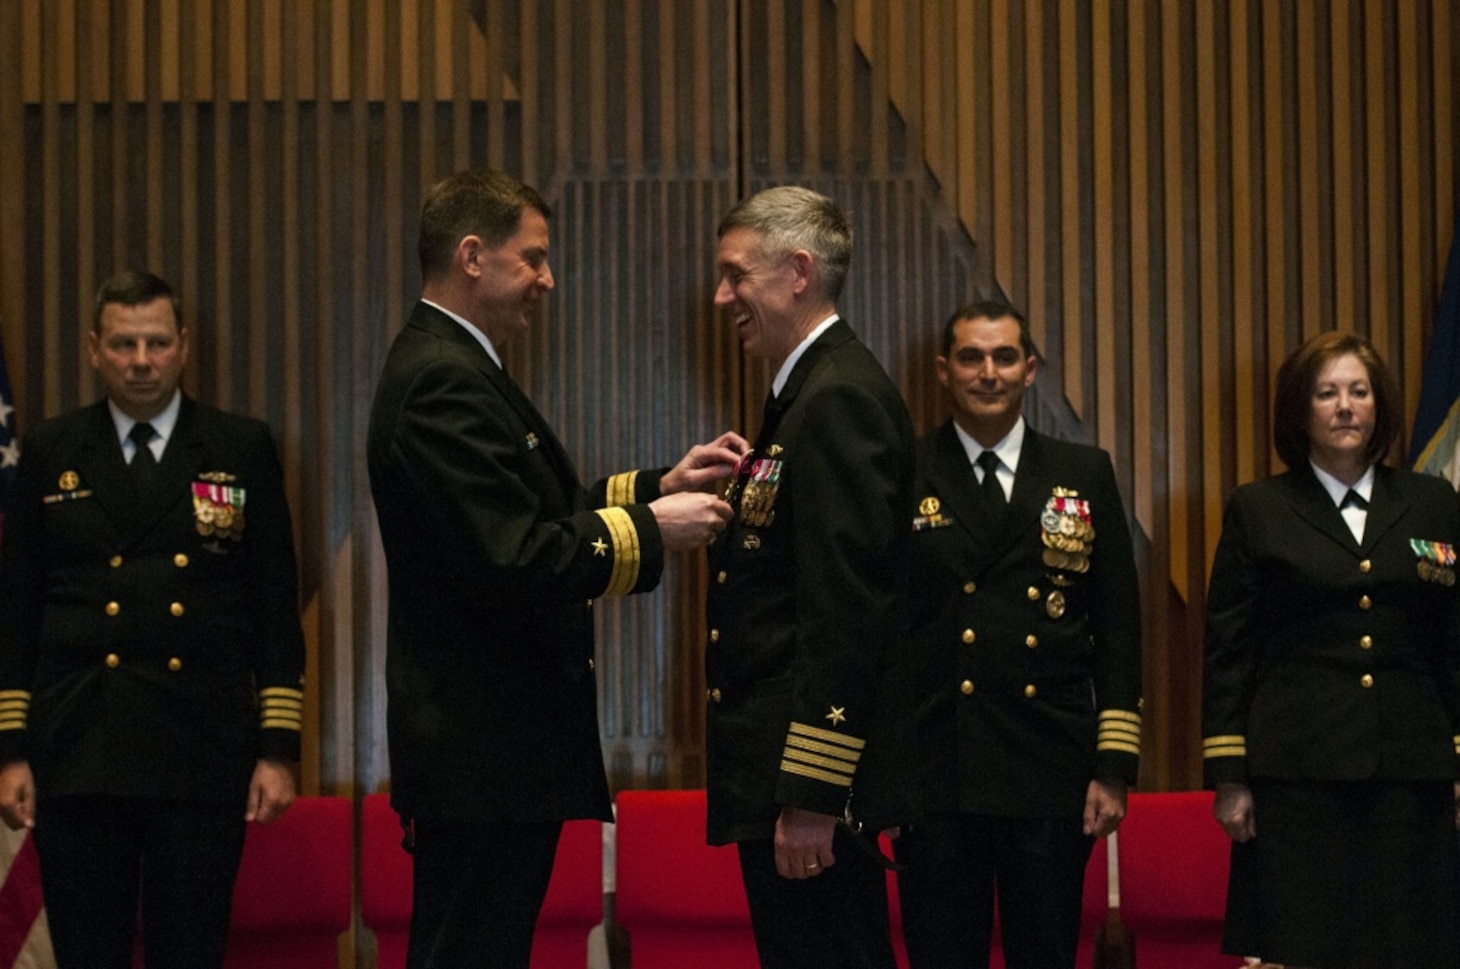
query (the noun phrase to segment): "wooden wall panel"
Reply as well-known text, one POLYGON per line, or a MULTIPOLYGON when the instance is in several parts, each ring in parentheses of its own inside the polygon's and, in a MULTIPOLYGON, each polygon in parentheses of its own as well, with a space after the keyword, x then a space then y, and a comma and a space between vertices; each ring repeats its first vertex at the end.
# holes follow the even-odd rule
MULTIPOLYGON (((1050 364, 1041 378, 1044 393, 1066 399, 1075 435, 1111 449, 1142 536, 1148 667, 1148 785, 1187 786, 1198 782, 1196 690, 1204 584, 1226 496, 1236 484, 1279 470, 1270 442, 1268 395, 1278 363, 1304 337, 1336 327, 1369 334, 1400 376, 1407 413, 1413 413, 1430 320, 1452 229, 1456 182, 1454 41, 1458 7, 1447 0, 1297 0, 1293 2, 1140 0, 923 3, 887 0, 892 14, 932 39, 919 66, 888 58, 885 69, 918 73, 918 85, 894 76, 885 85, 903 117, 917 120, 915 136, 946 203, 978 241, 993 281, 1027 309, 1050 364), (936 37, 958 37, 953 84, 936 37), (1020 190, 1033 177, 1041 190, 1020 190)), ((876 72, 884 68, 869 38, 858 34, 876 72)))
MULTIPOLYGON (((1227 492, 1274 469, 1267 396, 1278 362, 1303 336, 1334 327, 1369 333, 1393 362, 1411 410, 1456 207, 1460 7, 1451 0, 1211 0, 696 0, 391 0, 18 0, 0 5, 0 328, 22 424, 95 395, 82 337, 95 285, 120 264, 148 264, 179 285, 197 341, 189 391, 271 421, 283 451, 301 553, 311 648, 309 787, 372 790, 388 780, 383 741, 384 571, 363 469, 363 430, 376 371, 417 290, 413 226, 424 186, 467 164, 498 164, 540 186, 554 206, 556 291, 536 332, 507 355, 589 476, 675 457, 689 442, 733 425, 752 432, 768 374, 745 363, 711 303, 715 222, 738 197, 764 186, 798 180, 834 195, 852 214, 859 240, 844 309, 904 388, 917 422, 927 428, 944 414, 930 371, 937 328, 958 302, 1000 289, 1026 308, 1047 362, 1029 404, 1038 427, 1110 448, 1138 530, 1147 635, 1147 788, 1195 785, 1203 588, 1227 492)), ((600 610, 604 743, 617 783, 693 784, 699 776, 702 567, 693 555, 673 567, 660 593, 600 610)))

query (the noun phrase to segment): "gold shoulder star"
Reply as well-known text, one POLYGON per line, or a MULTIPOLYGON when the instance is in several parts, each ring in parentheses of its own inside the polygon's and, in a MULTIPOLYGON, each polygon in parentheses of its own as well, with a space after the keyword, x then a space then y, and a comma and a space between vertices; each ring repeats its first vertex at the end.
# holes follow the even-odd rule
POLYGON ((606 556, 607 545, 600 537, 590 544, 592 544, 595 556, 606 556))
POLYGON ((833 706, 829 714, 824 718, 829 720, 834 727, 846 721, 844 713, 845 708, 833 706))

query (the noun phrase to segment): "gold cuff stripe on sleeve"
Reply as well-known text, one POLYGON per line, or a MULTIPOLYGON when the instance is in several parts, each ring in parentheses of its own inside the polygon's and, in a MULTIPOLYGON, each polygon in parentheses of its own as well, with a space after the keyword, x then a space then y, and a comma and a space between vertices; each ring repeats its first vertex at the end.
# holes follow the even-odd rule
POLYGON ((611 542, 613 559, 611 577, 603 595, 625 595, 632 591, 638 580, 641 552, 636 528, 627 511, 619 506, 596 510, 608 530, 611 542))
POLYGON ((790 726, 789 735, 795 735, 823 741, 854 750, 861 751, 865 746, 865 740, 852 736, 797 722, 792 722, 790 726))
POLYGON ((811 767, 783 760, 780 768, 784 772, 817 780, 843 788, 851 788, 851 776, 845 776, 824 771, 811 767))
POLYGON ((613 475, 609 478, 607 483, 606 500, 610 506, 621 506, 633 504, 636 492, 636 479, 639 472, 637 470, 613 475))
POLYGON ((792 743, 788 743, 783 752, 783 759, 795 760, 805 763, 813 763, 826 768, 842 770, 850 774, 855 771, 858 761, 858 757, 849 757, 839 752, 819 752, 798 747, 792 743))
POLYGON ((1457 735, 1453 738, 1457 754, 1460 755, 1460 735, 1457 735))
POLYGON ((1247 753, 1245 744, 1228 746, 1213 746, 1203 749, 1203 759, 1213 759, 1223 757, 1245 757, 1247 753))
POLYGON ((783 757, 783 765, 790 763, 819 768, 845 777, 849 782, 855 773, 855 765, 839 759, 809 753, 788 748, 783 757))
POLYGON ((16 714, 0 715, 0 731, 15 730, 27 729, 28 719, 24 713, 16 714))
POLYGON ((1203 739, 1203 748, 1240 746, 1245 748, 1245 735, 1216 735, 1209 737, 1203 739))
POLYGON ((265 729, 283 729, 297 732, 301 731, 301 722, 296 719, 292 720, 274 717, 265 719, 261 722, 261 727, 265 729))
POLYGON ((1139 756, 1142 730, 1142 716, 1137 712, 1115 709, 1106 709, 1098 713, 1097 752, 1120 752, 1139 756))
POLYGON ((0 713, 11 711, 27 711, 31 702, 27 699, 13 699, 11 700, 0 700, 0 713))
POLYGON ((813 753, 834 757, 853 764, 859 761, 862 752, 841 745, 829 744, 798 736, 792 735, 787 738, 786 747, 788 753, 793 748, 813 753))
POLYGON ((1122 741, 1113 741, 1108 740, 1097 742, 1097 752, 1121 752, 1139 756, 1140 752, 1140 745, 1122 741))
POLYGON ((286 687, 266 687, 259 691, 260 697, 265 699, 272 698, 279 698, 292 699, 302 701, 303 697, 303 692, 297 689, 286 687))
POLYGON ((615 572, 621 576, 621 594, 628 594, 632 592, 638 580, 641 552, 636 527, 632 519, 626 511, 619 509, 616 516, 616 527, 618 535, 614 551, 615 559, 615 572))
POLYGON ((24 690, 0 690, 0 701, 23 701, 29 704, 31 697, 31 692, 24 690))

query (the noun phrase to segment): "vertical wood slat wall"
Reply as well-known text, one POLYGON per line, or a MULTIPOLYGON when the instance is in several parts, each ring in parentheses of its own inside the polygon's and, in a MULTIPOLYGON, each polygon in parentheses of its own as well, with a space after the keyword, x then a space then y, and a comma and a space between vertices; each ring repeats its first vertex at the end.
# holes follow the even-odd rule
POLYGON ((1102 0, 842 0, 858 10, 859 45, 873 49, 861 27, 889 17, 909 25, 903 36, 923 39, 911 56, 885 58, 891 101, 913 125, 946 204, 971 229, 986 273, 1027 311, 1048 363, 1042 390, 1063 392, 1083 437, 1111 450, 1142 542, 1147 654, 1147 787, 1180 787, 1198 784, 1200 644, 1204 587, 1226 497, 1236 484, 1280 470, 1271 442, 1268 399, 1278 363, 1303 338, 1335 327, 1369 335, 1401 380, 1407 426, 1414 413, 1431 320, 1456 219, 1459 4, 1446 0, 1102 0))
MULTIPOLYGON (((1027 309, 1046 358, 1033 420, 1111 449, 1138 529, 1145 596, 1149 789, 1195 784, 1202 592, 1226 494, 1237 483, 1273 470, 1266 397, 1278 361, 1302 336, 1337 326, 1371 334, 1399 372, 1410 414, 1456 203, 1457 6, 1446 0, 1212 0, 699 0, 475 0, 309 0, 21 0, 0 5, 0 326, 22 423, 93 398, 82 334, 95 284, 121 264, 147 264, 179 284, 196 336, 189 392, 270 419, 282 447, 299 538, 311 651, 308 779, 312 789, 372 788, 386 779, 383 718, 384 573, 363 473, 363 431, 375 372, 417 289, 413 228, 423 185, 466 164, 499 164, 540 185, 556 206, 554 260, 560 283, 539 330, 507 356, 590 477, 674 455, 727 424, 752 432, 767 375, 746 365, 711 306, 714 221, 735 198, 762 185, 799 180, 837 194, 858 220, 859 248, 845 307, 902 385, 923 427, 943 413, 930 372, 934 330, 956 302, 999 286, 1027 309)), ((616 782, 691 783, 698 777, 702 566, 686 556, 658 594, 601 608, 602 720, 616 782)))

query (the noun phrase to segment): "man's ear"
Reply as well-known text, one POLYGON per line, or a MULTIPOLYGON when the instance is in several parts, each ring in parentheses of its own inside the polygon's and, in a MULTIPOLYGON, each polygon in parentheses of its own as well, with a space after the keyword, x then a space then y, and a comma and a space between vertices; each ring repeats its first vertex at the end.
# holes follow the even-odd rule
POLYGON ((458 267, 469 276, 475 278, 481 274, 481 256, 485 247, 480 237, 470 233, 462 238, 459 242, 454 255, 454 260, 458 267))
POLYGON ((790 255, 790 263, 794 273, 793 288, 797 294, 804 292, 811 284, 816 267, 814 259, 808 251, 798 250, 790 255))

